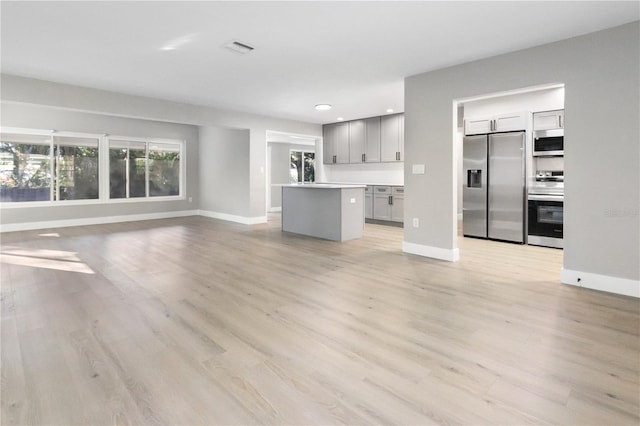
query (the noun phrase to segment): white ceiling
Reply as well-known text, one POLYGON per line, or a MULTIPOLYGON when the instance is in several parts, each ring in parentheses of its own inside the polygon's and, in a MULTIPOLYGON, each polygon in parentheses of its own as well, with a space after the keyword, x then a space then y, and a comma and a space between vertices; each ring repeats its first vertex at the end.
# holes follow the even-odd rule
POLYGON ((639 1, 499 2, 330 2, 326 1, 296 2, 1 2, 1 64, 3 73, 12 74, 120 92, 318 123, 334 122, 338 116, 350 119, 384 114, 387 108, 403 111, 403 79, 410 75, 559 40, 619 25, 640 19, 639 1), (234 39, 253 45, 256 49, 248 55, 240 55, 221 47, 234 39), (335 108, 327 112, 314 111, 316 103, 331 103, 335 108), (178 47, 173 50, 161 50, 171 44, 178 47))

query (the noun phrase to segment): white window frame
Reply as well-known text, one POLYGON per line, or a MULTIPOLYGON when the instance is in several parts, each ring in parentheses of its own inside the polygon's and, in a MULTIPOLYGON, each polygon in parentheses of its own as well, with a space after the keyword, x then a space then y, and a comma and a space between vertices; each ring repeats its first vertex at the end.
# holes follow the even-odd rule
POLYGON ((34 201, 6 202, 0 203, 0 209, 23 208, 34 208, 62 206, 108 204, 125 203, 140 203, 164 201, 178 201, 186 199, 186 140, 159 138, 146 138, 66 131, 60 131, 44 129, 0 127, 0 132, 18 134, 44 136, 50 137, 51 187, 50 200, 44 201, 34 201), (96 138, 98 142, 99 169, 98 182, 99 198, 95 199, 75 200, 54 200, 54 194, 55 188, 54 181, 57 177, 54 168, 55 161, 54 136, 88 138, 96 138), (140 142, 146 142, 146 169, 145 173, 146 197, 111 199, 109 192, 109 140, 140 142), (149 146, 153 143, 168 143, 178 145, 180 158, 180 176, 179 195, 149 197, 149 185, 148 156, 149 146))
POLYGON ((104 159, 106 170, 109 171, 109 147, 111 141, 128 142, 138 142, 145 143, 146 147, 145 152, 145 197, 140 197, 128 198, 129 190, 127 186, 127 198, 117 198, 111 199, 109 192, 109 178, 106 179, 106 190, 105 194, 106 198, 109 203, 118 203, 156 201, 179 200, 186 200, 186 144, 184 140, 161 138, 148 138, 132 137, 117 135, 107 135, 105 138, 105 146, 106 154, 104 159), (180 182, 178 195, 164 196, 149 196, 149 146, 154 143, 160 143, 179 145, 180 167, 180 182))
MULTIPOLYGON (((302 173, 303 181, 300 183, 315 183, 315 179, 313 182, 308 182, 304 180, 304 154, 306 153, 310 153, 314 154, 314 161, 315 159, 315 150, 313 149, 296 149, 290 148, 289 153, 289 158, 291 157, 291 153, 296 152, 301 152, 302 154, 302 159, 301 157, 303 170, 302 173)), ((315 164, 314 166, 314 174, 315 172, 315 164)))

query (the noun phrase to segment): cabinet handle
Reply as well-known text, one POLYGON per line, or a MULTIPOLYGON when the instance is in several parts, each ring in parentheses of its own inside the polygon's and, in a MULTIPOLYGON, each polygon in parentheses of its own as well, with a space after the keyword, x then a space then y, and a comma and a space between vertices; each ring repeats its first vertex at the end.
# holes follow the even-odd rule
POLYGON ((337 156, 335 155, 333 155, 333 162, 335 165, 337 158, 337 156))
POLYGON ((563 126, 562 119, 562 115, 559 115, 559 127, 562 128, 563 126))
POLYGON ((388 196, 388 203, 389 205, 393 205, 393 196, 388 196))
POLYGON ((362 162, 365 162, 366 160, 366 155, 364 152, 362 155, 362 162))

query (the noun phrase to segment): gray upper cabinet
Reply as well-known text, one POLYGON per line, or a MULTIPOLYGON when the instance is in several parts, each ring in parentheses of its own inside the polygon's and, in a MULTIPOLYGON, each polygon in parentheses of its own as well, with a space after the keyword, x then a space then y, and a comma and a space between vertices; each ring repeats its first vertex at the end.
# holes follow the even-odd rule
POLYGON ((349 125, 348 121, 343 123, 337 123, 336 128, 335 151, 336 159, 335 164, 345 164, 349 163, 349 125))
POLYGON ((404 161, 404 114, 395 114, 387 116, 370 118, 323 125, 323 164, 331 164, 393 162, 404 161))
POLYGON ((323 164, 344 164, 349 163, 349 122, 337 123, 325 125, 323 129, 323 164))
POLYGON ((494 132, 503 132, 525 130, 527 127, 527 119, 528 113, 515 113, 511 114, 507 114, 494 117, 494 132))
POLYGON ((483 117, 465 118, 464 125, 465 135, 488 134, 486 133, 517 131, 525 130, 527 127, 528 118, 530 114, 526 112, 519 112, 517 113, 505 114, 489 117, 483 117))
POLYGON ((349 153, 350 163, 361 163, 365 162, 365 147, 366 143, 365 136, 365 120, 356 120, 349 122, 349 153))
POLYGON ((334 146, 335 144, 334 140, 335 140, 336 124, 328 124, 323 126, 323 164, 334 164, 335 155, 335 150, 334 146))
POLYGON ((546 130, 559 129, 564 128, 564 110, 556 110, 552 111, 538 112, 533 114, 533 130, 546 130))
POLYGON ((402 113, 399 117, 400 122, 399 125, 400 136, 399 139, 399 151, 398 160, 400 161, 404 161, 404 139, 405 137, 404 128, 405 117, 402 113))
POLYGON ((349 129, 350 135, 349 139, 350 149, 350 163, 354 164, 363 163, 380 162, 380 117, 375 117, 362 120, 356 120, 349 122, 349 129))
POLYGON ((465 135, 485 134, 493 132, 493 118, 472 118, 464 120, 464 125, 465 135))
POLYGON ((380 162, 381 145, 380 124, 380 117, 373 117, 365 120, 365 133, 366 137, 365 146, 365 162, 380 162))
POLYGON ((404 118, 402 114, 395 114, 393 115, 383 116, 380 118, 381 122, 381 162, 388 162, 403 161, 404 129, 404 118))

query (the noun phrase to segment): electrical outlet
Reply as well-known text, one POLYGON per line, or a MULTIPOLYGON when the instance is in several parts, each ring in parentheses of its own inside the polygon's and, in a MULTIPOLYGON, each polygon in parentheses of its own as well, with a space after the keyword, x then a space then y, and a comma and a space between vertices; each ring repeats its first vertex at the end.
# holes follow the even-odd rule
POLYGON ((419 226, 419 218, 413 218, 413 226, 414 228, 418 228, 419 226))
POLYGON ((192 197, 188 197, 188 202, 191 203, 193 202, 193 198, 192 197))

